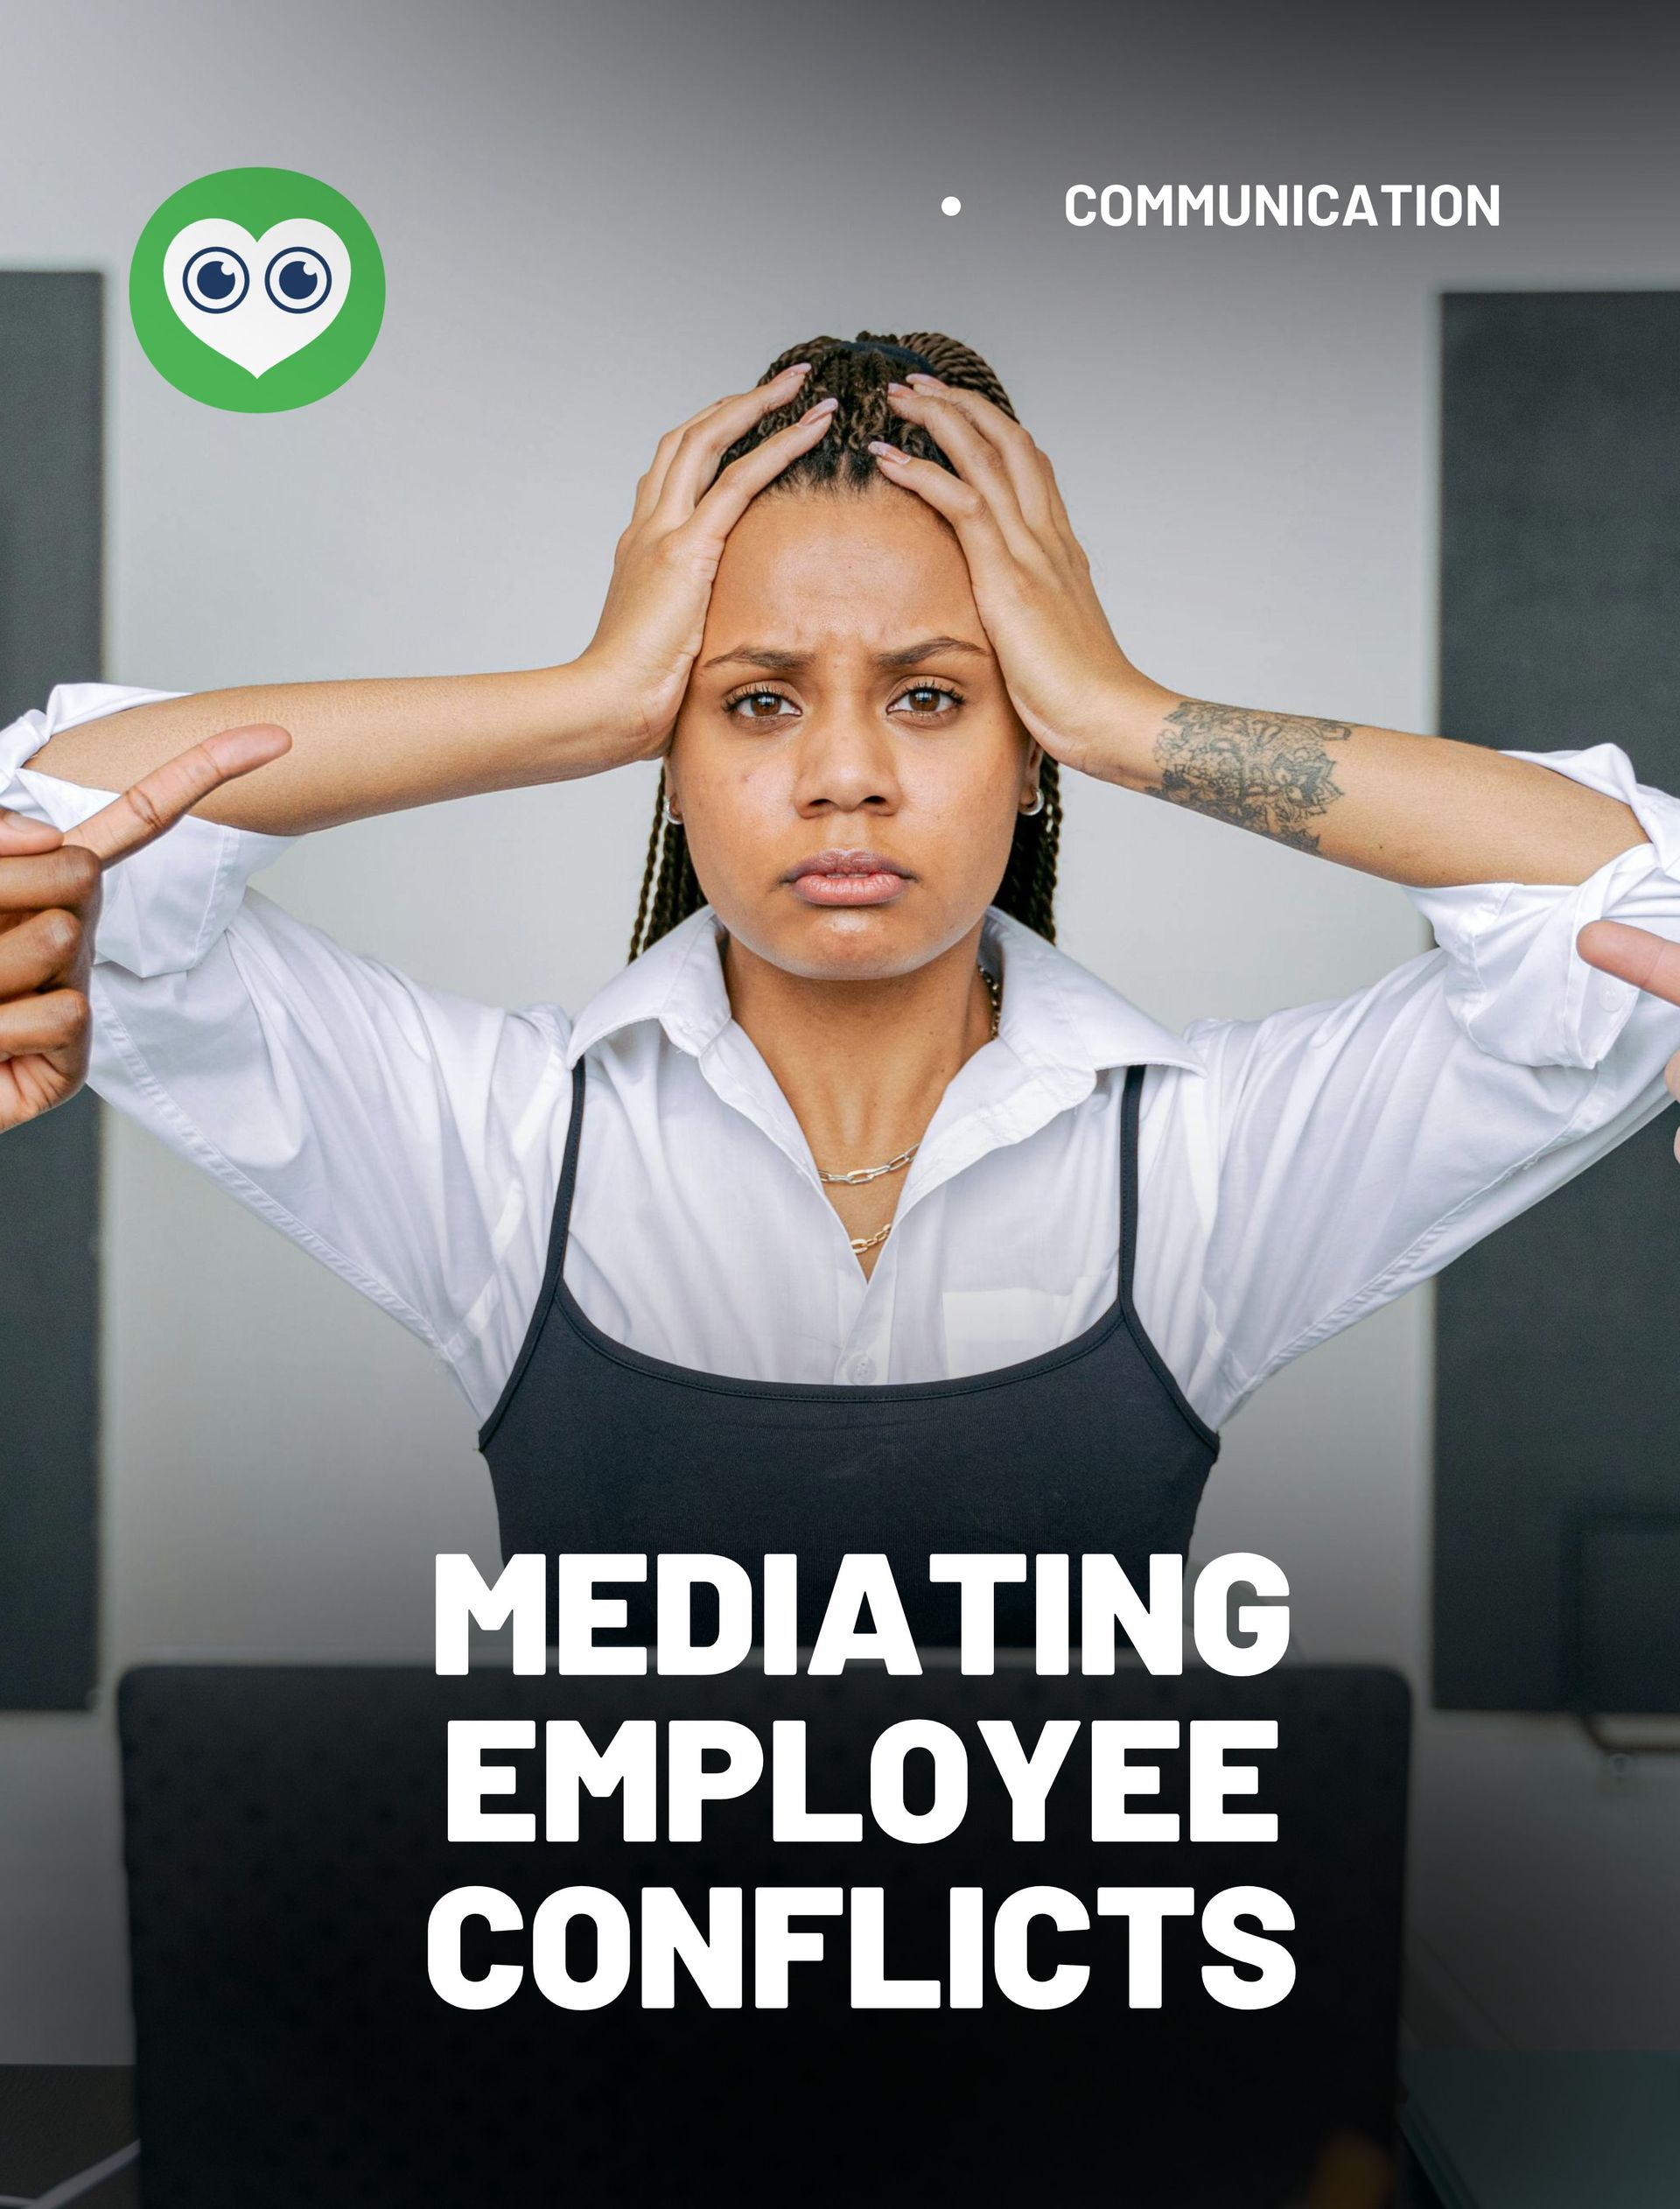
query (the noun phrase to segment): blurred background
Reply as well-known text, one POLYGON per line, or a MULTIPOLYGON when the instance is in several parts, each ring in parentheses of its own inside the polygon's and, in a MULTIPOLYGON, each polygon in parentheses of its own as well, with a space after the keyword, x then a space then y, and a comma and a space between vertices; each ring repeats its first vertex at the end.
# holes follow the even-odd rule
MULTIPOLYGON (((102 635, 44 677, 201 690, 239 682, 526 666, 573 656, 589 638, 634 484, 661 431, 812 333, 943 328, 985 352, 1054 459, 1123 644, 1152 677, 1194 693, 1411 729, 1437 726, 1443 293, 1666 293, 1680 285, 1672 18, 1611 7, 1578 18, 1243 9, 732 4, 297 0, 290 5, 58 4, 0 9, 0 272, 102 275, 52 331, 43 292, 15 288, 0 356, 32 390, 45 358, 61 392, 102 331, 102 490, 79 447, 0 504, 0 606, 62 600, 54 569, 92 497, 102 528, 102 635), (127 321, 127 263, 143 223, 167 194, 208 171, 260 163, 304 170, 349 196, 381 241, 389 291, 382 335, 360 374, 320 404, 272 417, 222 413, 183 397, 149 367, 127 321), (1498 229, 1070 229, 1068 186, 1211 181, 1498 184, 1498 229)), ((0 2062, 119 2063, 129 2057, 118 1813, 107 1684, 137 1655, 166 1648, 417 1653, 429 1649, 433 1553, 496 1553, 493 1503, 466 1403, 418 1343, 114 1116, 89 1114, 102 1150, 97 1335, 46 1322, 38 1256, 15 1238, 1 1310, 11 1357, 68 1431, 99 1406, 98 1667, 88 1709, 0 1711, 0 2062)), ((1680 2029, 1680 1758, 1611 1765, 1561 1714, 1431 1708, 1435 1346, 1427 1291, 1313 1352, 1230 1427, 1197 1535, 1201 1552, 1256 1548, 1290 1573, 1299 1654, 1395 1662, 1418 1688, 1410 2023, 1428 2042, 1508 2048, 1669 2046, 1680 2029)), ((262 886, 311 920, 439 986, 508 1002, 582 1002, 624 957, 654 786, 638 771, 358 825, 294 847, 262 886)), ((1061 908, 1064 946, 1162 1019, 1243 1015, 1348 991, 1425 945, 1403 893, 1105 787, 1070 789, 1061 908)), ((1544 692, 1534 728, 1446 731, 1539 747, 1617 740, 1656 782, 1676 732, 1601 720, 1589 621, 1574 683, 1544 692)), ((28 1512, 11 1512, 10 1573, 32 1580, 28 1512)), ((8 684, 37 660, 2 613, 8 684)), ((1519 1463, 1494 1494, 1517 1522, 1530 1505, 1519 1463)), ((1645 1155, 1651 1205, 1666 1201, 1659 1143, 1645 1155)), ((0 1466, 14 1500, 38 1467, 0 1466)), ((67 1172, 48 1200, 79 1219, 67 1172)))

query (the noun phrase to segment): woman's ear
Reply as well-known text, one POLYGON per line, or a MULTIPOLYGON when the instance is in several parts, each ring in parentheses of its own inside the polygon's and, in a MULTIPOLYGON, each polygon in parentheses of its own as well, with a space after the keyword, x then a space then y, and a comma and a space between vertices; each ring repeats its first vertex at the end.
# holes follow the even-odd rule
POLYGON ((1040 779, 1040 768, 1044 756, 1043 747, 1035 740, 1029 740, 1024 764, 1019 810, 1031 815, 1042 810, 1043 800, 1040 779))

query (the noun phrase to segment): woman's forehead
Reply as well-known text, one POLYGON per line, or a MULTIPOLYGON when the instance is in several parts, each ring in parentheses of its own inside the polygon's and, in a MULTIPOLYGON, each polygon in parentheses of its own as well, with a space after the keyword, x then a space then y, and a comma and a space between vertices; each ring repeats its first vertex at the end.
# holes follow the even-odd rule
POLYGON ((983 637, 965 560, 951 530, 912 494, 884 484, 878 491, 804 491, 760 499, 727 540, 714 586, 706 632, 708 651, 722 649, 715 640, 725 632, 771 646, 854 639, 876 649, 914 634, 983 637))

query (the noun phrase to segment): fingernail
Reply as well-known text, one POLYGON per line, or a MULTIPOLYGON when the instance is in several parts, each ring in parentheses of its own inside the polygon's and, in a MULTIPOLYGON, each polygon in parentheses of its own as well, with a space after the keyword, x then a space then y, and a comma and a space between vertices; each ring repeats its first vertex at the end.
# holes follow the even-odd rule
POLYGON ((243 772, 283 755, 291 746, 290 733, 275 724, 256 724, 217 732, 205 740, 206 748, 224 772, 231 774, 243 772))
POLYGON ((889 394, 901 395, 906 392, 909 387, 904 382, 893 381, 889 382, 886 388, 889 394))
POLYGON ((839 403, 836 397, 828 396, 817 402, 807 410, 802 419, 806 422, 833 412, 836 410, 839 403))
POLYGON ((811 365, 808 361, 790 364, 780 372, 780 375, 777 380, 791 375, 808 373, 811 365))
POLYGON ((918 389, 924 387, 937 390, 942 388, 940 379, 923 372, 908 372, 907 381, 912 387, 918 389))
POLYGON ((870 441, 867 450, 878 459, 903 462, 907 457, 900 449, 883 440, 870 441))

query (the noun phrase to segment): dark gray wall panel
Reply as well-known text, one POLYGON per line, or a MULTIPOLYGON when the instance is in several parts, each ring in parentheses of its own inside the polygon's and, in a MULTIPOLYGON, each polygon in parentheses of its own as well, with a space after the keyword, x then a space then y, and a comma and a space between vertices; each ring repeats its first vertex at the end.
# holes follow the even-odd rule
MULTIPOLYGON (((71 1708, 84 1706, 96 1677, 99 1119, 96 1104, 86 1095, 39 1123, 0 1137, 0 1708, 71 1708)), ((54 682, 95 678, 101 667, 102 279, 93 272, 0 271, 0 726, 44 699, 54 682)))
MULTIPOLYGON (((1450 1708, 1680 1710, 1680 1591, 1672 1574, 1680 1499, 1680 1175, 1670 1153, 1675 1121, 1666 1115, 1606 1161, 1462 1259, 1442 1277, 1438 1296, 1434 1648, 1435 1701, 1450 1708)), ((1642 780, 1680 790, 1680 293, 1452 295, 1445 303, 1441 721, 1444 733, 1500 747, 1563 748, 1614 740, 1628 751, 1642 780)))

